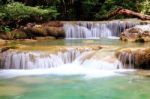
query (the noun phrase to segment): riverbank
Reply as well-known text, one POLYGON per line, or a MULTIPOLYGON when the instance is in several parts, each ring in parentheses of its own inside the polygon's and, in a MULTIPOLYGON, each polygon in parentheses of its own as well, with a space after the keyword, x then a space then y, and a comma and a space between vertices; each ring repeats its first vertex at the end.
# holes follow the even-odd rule
MULTIPOLYGON (((81 26, 82 26, 89 29, 95 29, 97 24, 100 25, 106 25, 111 32, 116 31, 116 34, 112 34, 114 35, 118 35, 119 32, 122 32, 126 29, 127 29, 136 25, 143 24, 149 24, 150 22, 150 21, 144 21, 136 19, 125 19, 121 20, 117 19, 119 20, 105 21, 50 21, 42 24, 30 23, 26 24, 28 25, 23 26, 18 29, 15 29, 9 32, 3 33, 1 33, 0 38, 7 40, 25 39, 32 39, 36 40, 41 38, 44 39, 57 39, 62 38, 64 39, 66 37, 70 38, 69 36, 77 35, 77 32, 82 31, 82 33, 79 34, 84 36, 82 38, 87 35, 83 32, 86 31, 88 30, 84 29, 77 30, 76 27, 81 26), (66 33, 72 30, 72 34, 68 34, 66 33), (116 29, 117 29, 117 30, 111 30, 111 28, 116 29), (120 31, 118 30, 119 29, 119 28, 123 30, 120 31), (73 33, 74 31, 76 34, 73 33), (114 26, 115 25, 117 26, 114 26)), ((103 26, 102 26, 98 28, 107 28, 103 26)), ((77 38, 80 36, 76 36, 73 38, 77 38)), ((109 34, 105 33, 104 34, 104 36, 109 34)), ((101 32, 105 32, 102 29, 101 32)), ((99 35, 98 33, 95 35, 99 35)), ((104 30, 106 31, 106 29, 104 30)))

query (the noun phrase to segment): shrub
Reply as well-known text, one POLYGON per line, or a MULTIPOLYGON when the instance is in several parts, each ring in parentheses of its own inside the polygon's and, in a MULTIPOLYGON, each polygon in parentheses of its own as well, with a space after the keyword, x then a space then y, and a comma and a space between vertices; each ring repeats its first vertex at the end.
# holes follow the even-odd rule
POLYGON ((58 14, 56 10, 54 8, 50 7, 46 9, 42 9, 41 7, 37 6, 36 7, 26 6, 24 4, 17 2, 12 2, 10 3, 9 3, 0 7, 0 19, 11 20, 15 20, 20 21, 20 20, 38 18, 43 18, 41 19, 47 18, 46 20, 52 19, 57 17, 55 16, 59 15, 58 14))

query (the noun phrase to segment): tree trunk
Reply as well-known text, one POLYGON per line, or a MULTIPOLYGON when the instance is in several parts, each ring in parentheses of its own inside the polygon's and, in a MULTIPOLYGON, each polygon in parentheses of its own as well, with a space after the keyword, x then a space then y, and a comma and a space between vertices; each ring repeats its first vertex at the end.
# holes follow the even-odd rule
POLYGON ((113 11, 107 15, 99 19, 102 20, 107 20, 118 15, 123 15, 130 16, 141 19, 142 20, 150 20, 150 15, 146 15, 141 13, 135 12, 131 10, 122 8, 118 8, 117 10, 113 11))

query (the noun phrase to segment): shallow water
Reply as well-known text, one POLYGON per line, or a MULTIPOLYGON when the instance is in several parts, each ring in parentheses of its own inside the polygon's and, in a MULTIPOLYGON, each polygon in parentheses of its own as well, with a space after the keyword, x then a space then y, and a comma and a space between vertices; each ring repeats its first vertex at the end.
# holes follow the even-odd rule
MULTIPOLYGON (((10 73, 10 71, 5 71, 7 72, 0 71, 0 99, 150 99, 150 78, 146 77, 139 76, 133 73, 125 74, 121 72, 121 73, 108 72, 104 72, 97 70, 92 70, 93 65, 90 65, 88 69, 77 67, 68 69, 68 67, 64 68, 56 69, 50 71, 48 70, 40 72, 38 70, 34 72, 30 71, 28 72, 30 72, 32 76, 27 75, 22 71, 18 71, 10 73), (34 73, 40 75, 35 75, 33 76, 34 73), (19 76, 14 76, 18 74, 19 76), (103 77, 104 74, 108 74, 104 76, 103 77), (26 75, 27 76, 22 76, 22 75, 26 75)), ((10 44, 20 44, 33 46, 65 46, 63 45, 71 46, 80 45, 78 46, 87 45, 101 45, 105 47, 106 45, 106 49, 103 49, 101 54, 99 55, 105 56, 105 54, 110 55, 115 52, 115 50, 119 48, 136 47, 150 47, 150 43, 135 43, 123 42, 118 39, 103 39, 105 38, 97 40, 95 39, 93 40, 89 39, 85 40, 81 39, 73 40, 51 40, 26 43, 24 42, 13 42, 10 44)))
POLYGON ((102 78, 92 78, 88 79, 81 76, 55 76, 49 75, 37 76, 33 76, 19 77, 8 79, 1 79, 0 82, 0 99, 150 99, 150 93, 149 95, 150 89, 150 78, 148 78, 131 74, 122 74, 119 76, 108 77, 102 78))
POLYGON ((112 38, 108 38, 94 39, 62 39, 50 40, 46 40, 34 42, 30 42, 18 41, 14 41, 9 44, 11 45, 20 44, 32 46, 75 46, 90 45, 97 45, 112 46, 116 46, 121 48, 132 47, 150 47, 150 42, 141 43, 135 42, 125 42, 115 38, 113 40, 113 36, 112 38))

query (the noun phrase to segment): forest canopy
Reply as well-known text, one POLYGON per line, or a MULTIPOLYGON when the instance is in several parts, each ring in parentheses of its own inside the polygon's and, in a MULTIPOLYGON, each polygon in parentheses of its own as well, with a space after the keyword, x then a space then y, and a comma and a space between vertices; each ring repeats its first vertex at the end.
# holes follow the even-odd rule
MULTIPOLYGON (((39 15, 45 13, 47 16, 48 12, 46 14, 44 10, 46 9, 47 11, 50 10, 48 13, 53 12, 53 11, 59 13, 60 14, 52 13, 51 14, 51 16, 48 16, 54 19, 65 20, 96 20, 105 15, 109 12, 118 8, 119 7, 125 8, 128 9, 145 14, 150 14, 150 1, 148 0, 1 0, 1 5, 4 5, 8 7, 8 4, 13 6, 14 2, 18 2, 15 7, 17 11, 22 10, 22 12, 26 9, 32 10, 31 11, 31 12, 36 9, 37 12, 41 12, 42 13, 38 13, 39 15), (20 3, 21 7, 17 9, 20 3), (31 6, 30 8, 28 7, 31 6), (43 13, 42 11, 43 8, 43 13), (26 7, 27 5, 27 9, 26 7), (24 5, 26 6, 23 6, 24 5)), ((2 7, 0 13, 3 13, 2 10, 4 11, 6 8, 7 7, 2 7)), ((21 15, 23 13, 21 13, 19 14, 22 16, 25 14, 21 15)), ((9 10, 10 7, 6 9, 9 10)), ((30 15, 30 10, 29 13, 30 15)))

